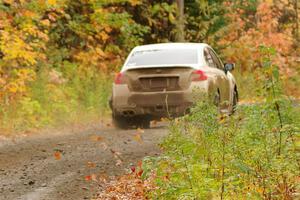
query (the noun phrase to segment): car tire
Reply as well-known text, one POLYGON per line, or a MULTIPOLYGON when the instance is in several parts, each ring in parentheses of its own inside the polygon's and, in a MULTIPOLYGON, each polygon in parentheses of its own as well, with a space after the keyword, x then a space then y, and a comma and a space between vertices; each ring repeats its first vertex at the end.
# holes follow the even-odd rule
POLYGON ((238 93, 236 89, 234 89, 233 97, 232 108, 232 113, 234 113, 236 111, 238 102, 238 93))
POLYGON ((131 119, 132 121, 132 126, 136 127, 134 128, 139 128, 146 129, 150 128, 150 118, 146 116, 136 116, 131 119))
POLYGON ((112 117, 113 125, 117 128, 122 129, 126 129, 130 128, 130 125, 128 117, 127 119, 126 117, 113 115, 112 117))
POLYGON ((150 119, 147 117, 143 117, 143 120, 142 118, 139 125, 141 126, 138 128, 149 129, 150 127, 150 119))
POLYGON ((116 128, 122 129, 139 128, 146 129, 150 128, 150 118, 145 116, 139 116, 129 117, 119 116, 113 115, 112 120, 113 118, 113 123, 116 128))
POLYGON ((213 98, 213 103, 218 109, 220 107, 221 99, 219 91, 216 91, 214 97, 213 95, 214 100, 213 98))

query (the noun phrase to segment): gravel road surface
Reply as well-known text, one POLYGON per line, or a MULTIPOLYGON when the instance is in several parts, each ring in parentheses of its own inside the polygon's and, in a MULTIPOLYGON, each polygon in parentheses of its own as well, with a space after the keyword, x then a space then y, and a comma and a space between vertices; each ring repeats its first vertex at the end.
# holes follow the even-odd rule
POLYGON ((106 174, 110 176, 115 176, 125 173, 125 169, 128 169, 131 164, 135 164, 144 157, 148 155, 156 155, 160 153, 158 144, 167 133, 166 126, 163 124, 157 125, 151 129, 144 130, 119 130, 102 124, 102 125, 91 127, 84 130, 71 130, 49 131, 44 133, 10 139, 0 139, 0 200, 50 200, 61 199, 65 200, 88 199, 92 198, 96 194, 98 187, 95 181, 89 180, 92 174, 106 174))

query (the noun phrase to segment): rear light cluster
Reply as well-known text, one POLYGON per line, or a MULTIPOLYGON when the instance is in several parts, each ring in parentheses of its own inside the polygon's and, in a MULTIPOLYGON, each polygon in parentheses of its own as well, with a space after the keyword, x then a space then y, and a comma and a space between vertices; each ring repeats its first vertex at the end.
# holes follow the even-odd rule
MULTIPOLYGON (((208 79, 208 78, 204 72, 205 71, 199 70, 195 70, 194 72, 193 70, 191 77, 191 81, 196 82, 200 81, 204 81, 208 79)), ((116 74, 114 82, 116 84, 124 84, 125 82, 125 78, 123 73, 120 72, 116 74)))
POLYGON ((196 82, 197 81, 204 81, 208 79, 208 78, 202 70, 196 70, 192 72, 191 80, 196 82))
POLYGON ((116 74, 114 82, 116 84, 124 84, 124 77, 123 73, 120 72, 116 74))

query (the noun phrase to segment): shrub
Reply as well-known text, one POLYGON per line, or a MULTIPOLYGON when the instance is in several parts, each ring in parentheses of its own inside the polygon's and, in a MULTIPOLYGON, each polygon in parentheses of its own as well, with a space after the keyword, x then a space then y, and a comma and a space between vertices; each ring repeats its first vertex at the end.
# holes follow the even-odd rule
POLYGON ((173 121, 170 127, 170 134, 162 145, 165 151, 163 155, 156 159, 145 159, 144 166, 146 172, 155 167, 156 175, 156 183, 159 189, 150 194, 159 199, 293 199, 299 187, 300 161, 297 143, 299 139, 300 121, 300 109, 294 105, 282 91, 278 67, 272 64, 272 59, 276 52, 272 48, 260 47, 261 61, 263 72, 260 78, 263 88, 259 91, 259 95, 264 97, 265 102, 246 106, 239 106, 236 115, 226 116, 218 114, 215 107, 205 99, 198 102, 191 114, 173 121))

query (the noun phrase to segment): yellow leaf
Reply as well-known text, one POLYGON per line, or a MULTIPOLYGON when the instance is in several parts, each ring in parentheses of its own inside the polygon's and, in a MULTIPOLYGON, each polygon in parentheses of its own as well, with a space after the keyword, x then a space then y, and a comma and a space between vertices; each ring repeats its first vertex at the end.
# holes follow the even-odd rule
POLYGON ((110 33, 112 30, 112 28, 108 26, 105 26, 104 29, 107 33, 110 33))
POLYGON ((13 0, 3 0, 4 2, 5 3, 10 5, 11 4, 15 1, 13 0))
POLYGON ((133 6, 140 5, 142 2, 139 0, 130 0, 130 4, 133 6))
POLYGON ((99 33, 100 38, 104 41, 107 41, 109 39, 109 35, 105 32, 103 31, 99 33))
POLYGON ((273 0, 266 0, 266 3, 271 4, 269 5, 273 4, 273 0))
POLYGON ((10 83, 8 87, 8 91, 12 93, 16 93, 18 90, 18 85, 15 83, 10 83))
POLYGON ((139 143, 143 143, 143 142, 141 134, 137 133, 139 134, 137 134, 134 136, 134 140, 138 142, 139 143))
POLYGON ((140 133, 144 133, 145 131, 143 129, 139 128, 137 128, 137 132, 140 133))
POLYGON ((101 57, 105 57, 106 55, 101 48, 96 48, 95 50, 97 54, 101 57))
POLYGON ((19 12, 23 14, 23 16, 30 18, 34 18, 36 15, 37 14, 28 10, 24 10, 21 12, 19 12))
POLYGON ((45 26, 50 26, 50 21, 47 19, 43 20, 42 19, 41 24, 45 26))
POLYGON ((55 6, 57 2, 55 1, 57 0, 49 0, 47 1, 50 6, 55 6))
POLYGON ((169 13, 169 20, 171 23, 175 23, 176 18, 174 16, 172 13, 169 13))

